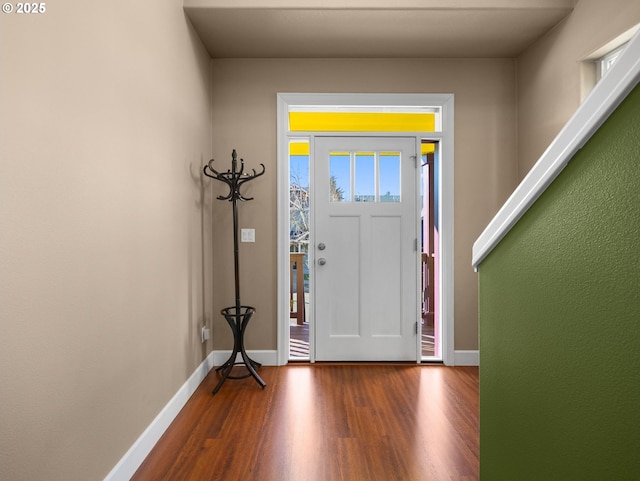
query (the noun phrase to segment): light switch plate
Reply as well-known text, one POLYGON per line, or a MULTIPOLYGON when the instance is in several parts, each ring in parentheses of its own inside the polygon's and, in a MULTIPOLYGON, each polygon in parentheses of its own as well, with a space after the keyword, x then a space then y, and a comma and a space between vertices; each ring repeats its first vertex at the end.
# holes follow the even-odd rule
POLYGON ((241 242, 255 242, 255 229, 241 229, 241 242))

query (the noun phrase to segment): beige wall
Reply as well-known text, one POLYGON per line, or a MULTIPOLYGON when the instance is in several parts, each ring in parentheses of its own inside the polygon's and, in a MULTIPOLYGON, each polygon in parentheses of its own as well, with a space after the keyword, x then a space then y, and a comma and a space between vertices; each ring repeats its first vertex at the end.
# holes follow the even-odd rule
MULTIPOLYGON (((276 223, 276 93, 281 92, 342 92, 455 93, 455 348, 459 350, 477 350, 477 278, 471 267, 471 245, 516 185, 515 72, 513 60, 456 60, 288 59, 216 59, 212 63, 213 155, 224 169, 229 165, 231 151, 235 148, 250 168, 264 162, 268 173, 251 185, 250 193, 256 200, 240 205, 240 226, 256 228, 256 244, 241 244, 242 301, 258 309, 247 331, 246 342, 248 349, 276 349, 276 256, 277 246, 276 223)), ((233 303, 231 207, 219 201, 213 208, 216 231, 214 238, 214 293, 214 311, 233 303)), ((227 324, 219 316, 214 321, 215 349, 231 349, 232 341, 227 324)))
POLYGON ((88 2, 61 0, 46 3, 47 12, 39 15, 0 14, 0 447, 0 479, 16 481, 102 480, 206 356, 208 348, 199 343, 199 327, 205 316, 211 317, 211 220, 202 223, 199 176, 202 162, 210 157, 210 59, 188 25, 179 0, 114 1, 88 2), (203 241, 207 268, 203 275, 203 241))
POLYGON ((543 38, 534 44, 517 59, 518 77, 518 174, 520 179, 524 177, 580 105, 581 97, 581 73, 580 63, 591 54, 640 22, 640 3, 636 0, 579 0, 571 14, 543 38))

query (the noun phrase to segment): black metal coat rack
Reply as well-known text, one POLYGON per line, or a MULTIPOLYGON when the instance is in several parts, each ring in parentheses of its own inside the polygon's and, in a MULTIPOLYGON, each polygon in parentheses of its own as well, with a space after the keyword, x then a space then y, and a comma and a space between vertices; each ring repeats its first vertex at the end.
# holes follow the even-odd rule
POLYGON ((237 169, 237 154, 235 148, 232 153, 232 168, 226 172, 220 173, 213 168, 214 158, 203 168, 205 175, 226 184, 230 190, 228 195, 216 197, 220 200, 228 200, 232 202, 233 212, 234 260, 235 290, 235 305, 221 310, 233 333, 234 339, 234 347, 231 355, 225 363, 216 369, 216 372, 221 373, 221 378, 212 392, 215 395, 227 379, 244 379, 252 376, 263 389, 266 385, 256 371, 262 365, 251 359, 246 352, 244 345, 244 333, 248 323, 255 311, 254 307, 241 305, 240 296, 239 265, 238 226, 238 213, 237 202, 253 200, 253 197, 244 197, 240 192, 241 186, 265 173, 265 166, 261 163, 262 171, 258 173, 254 168, 251 173, 244 173, 244 160, 240 158, 240 170, 237 169), (232 377, 231 373, 235 365, 244 365, 249 373, 232 377), (239 353, 242 358, 242 362, 236 360, 239 353))

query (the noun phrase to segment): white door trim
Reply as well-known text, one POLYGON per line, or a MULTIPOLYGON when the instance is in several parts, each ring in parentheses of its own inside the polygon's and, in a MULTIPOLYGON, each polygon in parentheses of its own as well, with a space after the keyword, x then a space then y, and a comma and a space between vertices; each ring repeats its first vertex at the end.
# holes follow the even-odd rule
MULTIPOLYGON (((454 117, 454 94, 337 94, 277 93, 277 281, 278 285, 277 292, 277 337, 277 365, 286 365, 289 360, 289 211, 289 167, 288 142, 290 138, 300 137, 300 133, 291 133, 288 129, 288 114, 290 106, 321 106, 325 105, 360 106, 433 106, 442 108, 440 132, 410 133, 418 139, 425 138, 441 141, 440 200, 441 255, 440 292, 440 305, 442 328, 442 359, 445 365, 455 365, 454 340, 454 259, 453 255, 454 237, 453 178, 454 168, 453 135, 454 117)), ((310 132, 305 135, 313 139, 316 133, 310 132)), ((378 133, 382 136, 393 136, 399 134, 378 133)))

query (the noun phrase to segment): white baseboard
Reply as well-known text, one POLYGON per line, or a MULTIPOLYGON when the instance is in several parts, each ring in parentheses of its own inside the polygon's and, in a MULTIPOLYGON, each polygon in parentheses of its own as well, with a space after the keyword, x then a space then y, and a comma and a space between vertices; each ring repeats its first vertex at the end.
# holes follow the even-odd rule
POLYGON ((212 351, 199 366, 173 397, 166 405, 106 477, 103 481, 122 481, 129 480, 139 467, 165 431, 209 372, 214 366, 214 351, 212 351))
MULTIPOLYGON (((265 366, 277 366, 277 350, 250 350, 246 352, 251 359, 265 366)), ((221 350, 217 351, 213 351, 213 360, 215 366, 219 366, 225 363, 232 354, 231 350, 221 350)), ((239 354, 236 360, 241 361, 241 357, 239 354)))
MULTIPOLYGON (((479 350, 456 350, 454 353, 454 366, 479 366, 479 350)), ((249 356, 249 357, 265 366, 277 366, 277 350, 251 350, 246 352, 249 356)), ((213 351, 213 360, 215 366, 219 366, 226 362, 231 354, 232 350, 222 350, 218 351, 213 351)), ((239 354, 236 360, 241 361, 241 357, 239 354)))
POLYGON ((479 350, 456 350, 454 353, 454 366, 479 366, 479 350))

